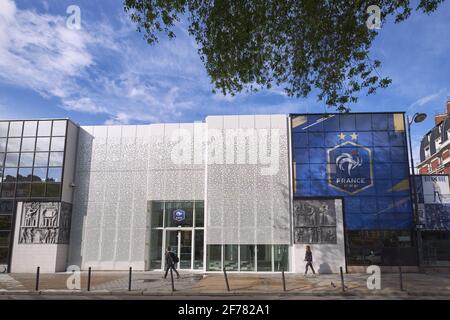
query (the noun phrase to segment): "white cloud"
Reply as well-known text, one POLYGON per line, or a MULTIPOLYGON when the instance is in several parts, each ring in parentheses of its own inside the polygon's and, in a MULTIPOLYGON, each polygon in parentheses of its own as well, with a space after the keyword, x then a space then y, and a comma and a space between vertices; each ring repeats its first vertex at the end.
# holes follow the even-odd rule
POLYGON ((437 92, 430 94, 420 98, 415 101, 408 107, 408 111, 411 111, 418 107, 424 106, 425 105, 440 98, 442 98, 446 95, 447 91, 447 90, 445 87, 437 92))

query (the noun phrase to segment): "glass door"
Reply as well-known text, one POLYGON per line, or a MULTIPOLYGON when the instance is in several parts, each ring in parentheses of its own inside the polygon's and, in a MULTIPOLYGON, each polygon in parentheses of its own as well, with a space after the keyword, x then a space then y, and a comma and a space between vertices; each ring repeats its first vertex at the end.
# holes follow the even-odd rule
POLYGON ((166 236, 164 249, 167 249, 168 246, 170 246, 173 252, 178 256, 180 261, 177 266, 180 269, 192 269, 192 231, 184 230, 166 230, 166 236))

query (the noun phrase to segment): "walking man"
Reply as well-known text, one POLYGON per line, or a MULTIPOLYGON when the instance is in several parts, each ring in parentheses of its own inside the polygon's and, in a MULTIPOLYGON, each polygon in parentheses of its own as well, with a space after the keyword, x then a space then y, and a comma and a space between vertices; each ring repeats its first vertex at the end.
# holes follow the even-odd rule
POLYGON ((177 275, 177 279, 181 278, 177 270, 176 269, 176 263, 180 262, 178 257, 175 253, 171 251, 171 247, 169 245, 168 247, 165 254, 166 269, 165 272, 164 279, 166 278, 169 271, 171 268, 177 275))

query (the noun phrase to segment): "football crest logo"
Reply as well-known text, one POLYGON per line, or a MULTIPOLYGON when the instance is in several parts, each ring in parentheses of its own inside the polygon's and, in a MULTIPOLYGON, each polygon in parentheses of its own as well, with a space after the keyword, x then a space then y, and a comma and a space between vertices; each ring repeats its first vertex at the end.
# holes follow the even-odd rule
POLYGON ((173 219, 178 222, 181 222, 185 220, 185 211, 180 209, 178 209, 173 212, 173 219))
POLYGON ((372 154, 370 149, 351 141, 346 141, 328 150, 328 184, 332 187, 340 191, 353 195, 373 186, 372 154))

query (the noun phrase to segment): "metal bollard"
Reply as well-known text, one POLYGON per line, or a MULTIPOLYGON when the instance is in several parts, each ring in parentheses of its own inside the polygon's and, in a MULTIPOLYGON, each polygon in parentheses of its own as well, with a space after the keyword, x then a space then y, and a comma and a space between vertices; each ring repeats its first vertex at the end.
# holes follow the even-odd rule
POLYGON ((36 273, 36 278, 35 291, 39 291, 39 287, 40 275, 40 268, 38 265, 36 273))
POLYGON ((341 283, 342 291, 345 292, 345 285, 344 280, 343 269, 341 266, 340 269, 341 283))
POLYGON ((87 291, 90 291, 91 283, 91 267, 89 267, 88 270, 88 278, 87 287, 87 291))
POLYGON ((131 291, 131 287, 132 275, 132 267, 129 267, 129 280, 128 287, 128 291, 131 291))
POLYGON ((399 279, 400 291, 404 291, 403 284, 403 279, 401 266, 397 267, 399 268, 399 279))
POLYGON ((174 280, 172 268, 170 268, 171 281, 172 291, 172 292, 176 291, 174 285, 174 280))
POLYGON ((283 287, 283 291, 286 291, 286 287, 285 278, 284 268, 282 268, 282 275, 283 287))
POLYGON ((230 289, 227 275, 225 266, 223 269, 226 285, 227 289, 227 291, 230 291, 230 289))

